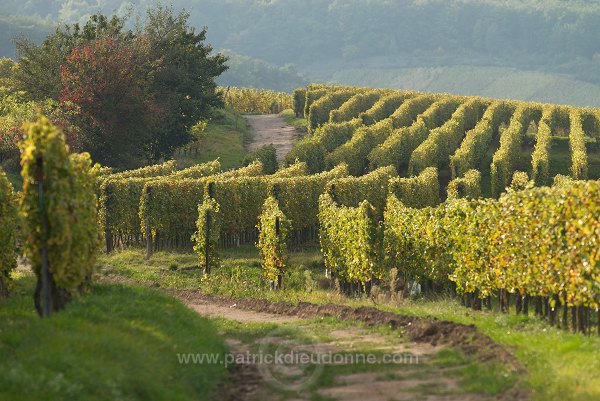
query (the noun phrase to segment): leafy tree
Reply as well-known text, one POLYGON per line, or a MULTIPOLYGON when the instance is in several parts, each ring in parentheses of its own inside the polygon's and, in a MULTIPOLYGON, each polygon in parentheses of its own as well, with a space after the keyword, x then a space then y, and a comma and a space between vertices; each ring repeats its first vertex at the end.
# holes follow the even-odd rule
POLYGON ((144 92, 142 81, 143 71, 137 66, 135 50, 127 43, 106 36, 73 50, 62 67, 61 76, 63 87, 60 100, 69 108, 77 110, 78 125, 85 127, 82 131, 86 145, 95 159, 103 164, 127 166, 131 164, 131 159, 139 160, 144 157, 143 147, 149 138, 149 130, 159 116, 158 110, 144 92))
POLYGON ((222 100, 216 91, 215 78, 227 69, 225 63, 228 59, 221 54, 211 55, 212 47, 204 43, 208 29, 204 28, 198 33, 188 25, 189 14, 185 12, 174 14, 172 8, 159 7, 148 11, 147 22, 137 33, 138 47, 145 52, 145 69, 149 74, 149 91, 154 94, 158 106, 163 113, 152 134, 152 139, 148 146, 149 155, 154 159, 170 155, 174 149, 190 141, 191 137, 189 129, 200 120, 208 118, 212 108, 222 106, 222 100))
POLYGON ((92 15, 83 27, 78 24, 60 26, 39 45, 24 37, 18 38, 15 43, 20 66, 15 70, 14 75, 18 88, 25 91, 31 100, 43 100, 47 98, 59 99, 62 87, 61 76, 61 68, 74 48, 107 35, 114 38, 119 37, 133 39, 133 34, 129 31, 124 31, 125 20, 115 16, 110 19, 103 15, 92 15))
POLYGON ((219 54, 211 55, 212 48, 204 42, 206 38, 206 27, 198 33, 188 25, 189 14, 182 12, 176 15, 171 8, 157 7, 148 11, 146 23, 137 27, 135 31, 125 29, 125 19, 114 16, 110 19, 102 15, 93 15, 82 27, 78 24, 59 27, 38 46, 25 39, 18 39, 19 62, 15 72, 16 87, 24 91, 27 99, 39 101, 50 98, 61 102, 61 116, 79 131, 82 148, 89 151, 95 160, 113 166, 128 167, 170 156, 175 149, 191 140, 190 128, 200 121, 209 118, 213 107, 222 105, 222 101, 216 90, 215 78, 226 70, 226 57, 219 54))

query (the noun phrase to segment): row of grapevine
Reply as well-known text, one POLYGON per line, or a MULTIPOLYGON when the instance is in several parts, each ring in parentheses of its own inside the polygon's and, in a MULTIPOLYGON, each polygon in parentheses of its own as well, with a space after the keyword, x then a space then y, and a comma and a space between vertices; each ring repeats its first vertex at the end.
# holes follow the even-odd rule
POLYGON ((308 118, 312 104, 321 98, 329 93, 345 90, 354 90, 356 91, 360 89, 347 86, 332 85, 320 84, 310 84, 306 89, 305 93, 304 106, 303 116, 308 118))
POLYGON ((313 102, 309 108, 308 121, 308 130, 310 134, 319 126, 329 121, 331 112, 334 111, 346 103, 350 99, 356 95, 356 90, 342 90, 330 92, 313 102))
MULTIPOLYGON (((297 142, 293 148, 286 157, 286 163, 291 163, 297 160, 303 161, 307 163, 310 173, 315 173, 326 170, 327 166, 325 159, 326 155, 352 138, 356 130, 361 127, 371 125, 389 117, 396 111, 405 100, 416 95, 412 92, 395 91, 388 95, 384 95, 368 110, 349 120, 341 122, 329 122, 318 127, 311 136, 308 136, 297 142)), ((314 96, 310 90, 304 92, 309 96, 314 96)), ((322 93, 323 88, 319 88, 316 93, 322 93)))
POLYGON ((120 179, 133 178, 144 178, 164 176, 169 175, 173 173, 177 170, 176 162, 173 160, 160 164, 147 166, 138 169, 130 170, 125 171, 107 175, 105 174, 102 176, 105 178, 120 179))
POLYGON ((519 105, 516 109, 511 119, 509 126, 500 136, 500 145, 493 157, 491 165, 492 193, 496 198, 508 185, 516 168, 516 165, 525 135, 531 121, 535 108, 530 104, 525 103, 519 105))
POLYGON ((333 122, 320 126, 309 139, 323 147, 326 153, 332 151, 346 142, 351 139, 357 129, 363 126, 363 121, 359 118, 355 118, 350 120, 342 122, 333 122))
POLYGON ((506 123, 514 111, 514 106, 512 103, 503 101, 494 101, 487 109, 480 120, 473 129, 468 131, 460 146, 450 158, 450 166, 453 178, 461 176, 471 169, 478 167, 487 151, 492 143, 493 139, 498 133, 501 124, 506 123))
POLYGON ((107 252, 119 245, 125 246, 141 242, 144 238, 142 232, 139 214, 140 200, 147 184, 154 181, 165 178, 172 181, 192 179, 217 174, 220 170, 220 164, 218 160, 190 167, 170 174, 157 176, 158 171, 168 172, 173 163, 167 163, 169 170, 162 170, 156 166, 149 167, 145 171, 147 175, 143 176, 141 171, 133 175, 128 172, 110 175, 103 178, 99 190, 98 204, 99 208, 99 223, 105 234, 107 252))
POLYGON ((0 167, 0 299, 5 298, 8 294, 9 285, 11 272, 17 267, 16 242, 17 223, 18 219, 16 197, 13 188, 4 171, 0 167))
POLYGON ((536 136, 536 143, 531 156, 532 158, 532 178, 537 186, 542 186, 550 184, 550 153, 552 138, 552 129, 554 117, 556 113, 556 108, 552 106, 548 106, 543 109, 541 120, 539 121, 536 136))
POLYGON ((283 167, 272 175, 272 177, 283 178, 289 178, 301 176, 304 176, 308 174, 308 165, 304 162, 296 162, 286 167, 283 167))
MULTIPOLYGON (((167 176, 146 183, 137 204, 141 233, 148 239, 147 233, 152 233, 154 249, 159 249, 165 247, 184 247, 188 246, 192 234, 196 231, 194 224, 198 206, 203 200, 206 185, 210 177, 191 179, 172 179, 167 176)), ((214 179, 227 180, 248 176, 260 176, 262 172, 262 165, 259 161, 248 166, 216 175, 214 179)))
POLYGON ((430 132, 428 137, 413 151, 410 160, 408 169, 410 174, 417 174, 429 167, 440 167, 449 160, 450 155, 456 151, 462 142, 465 132, 473 128, 481 116, 483 108, 487 106, 486 102, 478 98, 470 98, 459 106, 449 119, 444 124, 430 132))
POLYGON ((296 162, 303 162, 307 165, 309 173, 312 174, 325 170, 325 163, 326 151, 324 147, 310 136, 307 136, 296 142, 290 152, 285 156, 285 164, 290 164, 296 162))
POLYGON ((204 274, 209 274, 211 269, 220 267, 220 257, 218 249, 221 230, 220 231, 219 205, 213 198, 207 197, 198 207, 198 216, 196 222, 196 227, 197 231, 193 234, 192 239, 194 243, 193 249, 197 254, 199 258, 199 264, 204 270, 204 274))
POLYGON ((409 126, 401 127, 391 132, 385 141, 373 149, 367 156, 371 170, 379 166, 394 165, 398 171, 406 170, 410 157, 415 149, 426 139, 430 131, 444 123, 456 108, 459 104, 459 99, 452 97, 447 97, 434 102, 424 112, 417 116, 416 120, 409 126))
POLYGON ((257 247, 259 249, 262 261, 261 265, 263 270, 264 278, 272 282, 274 288, 279 289, 283 287, 283 281, 288 263, 288 258, 287 245, 291 230, 291 223, 281 209, 277 200, 273 196, 269 196, 265 201, 262 208, 262 212, 258 219, 257 229, 259 233, 257 247))
POLYGON ((375 103, 379 101, 384 94, 383 90, 373 90, 362 93, 359 93, 355 95, 337 109, 330 112, 329 121, 333 123, 338 122, 342 122, 351 120, 368 111, 373 107, 375 103))
POLYGON ((220 92, 223 98, 224 104, 236 111, 242 113, 279 113, 286 109, 290 109, 294 107, 293 97, 288 93, 262 89, 246 88, 228 87, 226 88, 220 88, 220 92))
POLYGON ((314 233, 317 223, 318 196, 324 192, 327 182, 335 178, 347 176, 347 167, 341 164, 333 170, 315 175, 286 178, 268 177, 241 177, 237 179, 221 180, 216 177, 206 183, 207 190, 204 195, 214 198, 221 208, 221 233, 224 239, 228 239, 224 245, 252 242, 256 233, 255 230, 263 203, 272 194, 278 201, 283 212, 292 222, 292 227, 295 236, 306 235, 306 229, 314 233))
POLYGON ((436 208, 410 209, 391 196, 388 202, 385 223, 386 256, 389 264, 403 269, 409 264, 417 276, 444 280, 448 278, 456 283, 459 292, 477 293, 481 297, 486 297, 500 289, 523 296, 527 295, 547 297, 561 304, 598 308, 600 304, 600 255, 597 251, 597 239, 600 235, 600 182, 588 181, 550 188, 546 187, 509 192, 497 200, 457 201, 448 202, 436 208), (440 266, 438 260, 445 260, 440 266))
POLYGON ((374 216, 375 212, 368 201, 362 201, 358 207, 339 206, 333 199, 331 194, 322 194, 319 201, 320 241, 325 267, 343 281, 351 283, 358 283, 365 284, 375 278, 380 278, 383 272, 380 253, 381 233, 380 227, 374 216))
POLYGON ((408 206, 417 208, 419 207, 434 206, 440 203, 440 187, 437 167, 429 167, 422 171, 418 176, 407 178, 406 177, 391 179, 389 183, 389 192, 393 194, 408 206))
MULTIPOLYGON (((384 261, 385 267, 391 269, 395 268, 405 276, 407 280, 417 280, 421 282, 428 280, 440 283, 446 282, 452 271, 452 265, 447 249, 453 245, 447 242, 449 228, 446 221, 440 221, 446 210, 447 202, 435 208, 412 209, 392 193, 388 198, 384 219, 384 238, 383 243, 384 261)), ((448 212, 448 220, 456 215, 448 212)))
POLYGON ((414 97, 418 94, 414 92, 395 91, 382 97, 367 111, 359 115, 359 117, 362 121, 364 125, 372 125, 391 116, 409 97, 414 97))
POLYGON ((189 179, 200 178, 220 173, 221 169, 221 165, 218 159, 213 161, 202 163, 180 170, 176 171, 169 175, 170 178, 175 179, 189 179))
POLYGON ((447 163, 451 154, 453 154, 459 147, 463 139, 465 132, 473 128, 480 119, 482 111, 488 104, 483 100, 479 98, 470 98, 462 103, 445 123, 437 128, 430 131, 427 137, 412 153, 409 164, 409 174, 417 174, 429 167, 436 167, 441 168, 443 164, 447 163))
POLYGON ((481 187, 481 173, 475 169, 470 169, 462 177, 456 178, 450 181, 447 189, 448 199, 458 199, 463 198, 472 199, 476 199, 480 198, 482 194, 481 187))
POLYGON ((47 297, 43 290, 35 292, 35 305, 41 315, 45 316, 64 307, 71 297, 85 286, 91 278, 95 264, 99 239, 97 220, 96 197, 94 190, 96 170, 91 168, 91 160, 88 154, 70 154, 64 135, 45 118, 40 116, 39 121, 25 125, 27 134, 22 144, 22 167, 23 189, 19 207, 21 213, 25 255, 29 260, 38 280, 38 288, 47 288, 47 297))
POLYGON ((396 169, 392 166, 380 168, 360 177, 348 177, 335 179, 329 182, 327 188, 327 192, 331 195, 335 202, 345 206, 354 207, 358 207, 366 199, 373 207, 378 220, 382 220, 388 191, 388 184, 391 179, 397 177, 396 169))
POLYGON ((350 140, 330 153, 326 157, 326 164, 329 166, 336 165, 340 163, 348 163, 350 174, 357 175, 363 174, 367 166, 367 156, 376 146, 384 142, 391 132, 395 129, 412 124, 419 114, 423 113, 431 104, 434 100, 432 96, 426 95, 409 98, 389 117, 374 124, 375 125, 360 127, 356 131, 350 140))
POLYGON ((582 119, 582 115, 580 111, 576 109, 572 109, 569 116, 570 120, 570 133, 569 137, 571 153, 571 173, 573 178, 577 180, 587 179, 588 171, 588 162, 586 149, 585 136, 582 119))
POLYGON ((151 232, 155 250, 164 246, 173 247, 188 246, 189 239, 196 230, 197 207, 208 197, 214 198, 220 208, 220 228, 223 245, 230 245, 251 242, 255 239, 255 229, 262 205, 265 199, 276 190, 282 208, 286 214, 294 223, 294 230, 299 231, 315 228, 317 222, 316 213, 318 206, 318 196, 324 192, 326 184, 330 179, 347 176, 347 168, 342 165, 330 171, 319 174, 307 176, 300 175, 292 176, 251 176, 251 175, 232 177, 226 173, 200 179, 171 180, 167 177, 147 183, 141 197, 138 201, 142 233, 151 232))
MULTIPOLYGON (((362 99, 370 98, 371 90, 341 86, 313 85, 306 92, 308 97, 325 96, 329 93, 354 90, 355 95, 337 109, 329 112, 329 121, 322 124, 313 133, 297 143, 285 160, 290 163, 297 159, 307 163, 310 173, 323 171, 342 162, 347 163, 351 174, 361 175, 382 167, 394 165, 400 175, 416 174, 427 166, 438 166, 444 184, 448 177, 462 177, 468 170, 477 169, 482 173, 482 195, 497 197, 509 184, 516 169, 526 171, 538 185, 550 183, 550 151, 563 152, 561 147, 549 148, 555 139, 560 142, 572 132, 571 142, 572 174, 575 178, 585 177, 588 169, 587 152, 594 152, 595 146, 590 140, 600 132, 600 113, 595 109, 545 105, 529 102, 496 100, 482 98, 388 90, 382 92, 380 97, 369 110, 363 111, 369 103, 356 108, 362 99), (431 96, 433 103, 455 101, 455 107, 443 121, 432 124, 424 120, 428 113, 406 124, 407 114, 401 110, 410 100, 414 101, 423 96, 431 96), (549 108, 555 109, 550 120, 541 116, 549 108), (528 132, 530 128, 538 134, 536 139, 528 132), (456 119, 449 118, 456 112, 456 119)), ((593 176, 598 175, 595 164, 591 169, 593 176)))

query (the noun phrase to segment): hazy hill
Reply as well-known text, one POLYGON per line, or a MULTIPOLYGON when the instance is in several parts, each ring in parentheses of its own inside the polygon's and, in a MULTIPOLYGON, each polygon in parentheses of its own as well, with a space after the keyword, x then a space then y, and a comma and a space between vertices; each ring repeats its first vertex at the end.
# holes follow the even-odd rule
MULTIPOLYGON (((173 0, 174 9, 189 9, 192 24, 209 27, 208 40, 217 49, 225 49, 281 67, 291 64, 309 79, 362 85, 371 84, 408 88, 443 90, 464 93, 600 106, 600 99, 595 94, 600 83, 600 1, 594 0, 415 0, 400 1, 380 0, 307 0, 300 2, 293 0, 262 1, 248 0, 173 0), (424 73, 427 77, 427 85, 410 86, 424 73), (536 90, 523 89, 523 82, 538 86, 536 90), (473 71, 473 76, 464 76, 463 71, 473 71)), ((96 12, 136 15, 153 1, 125 2, 117 0, 20 1, 6 0, 0 6, 2 13, 36 18, 45 24, 49 21, 78 21, 96 12)))

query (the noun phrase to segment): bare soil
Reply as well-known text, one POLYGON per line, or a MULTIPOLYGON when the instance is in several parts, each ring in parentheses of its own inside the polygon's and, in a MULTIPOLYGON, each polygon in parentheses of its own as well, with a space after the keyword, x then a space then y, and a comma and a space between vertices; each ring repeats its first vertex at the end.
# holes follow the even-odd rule
POLYGON ((508 365, 517 370, 523 370, 522 366, 513 354, 482 333, 473 325, 467 325, 446 321, 409 316, 384 311, 371 307, 363 307, 355 308, 347 306, 334 304, 318 305, 305 302, 301 302, 296 305, 281 303, 272 303, 266 300, 256 299, 241 299, 235 300, 227 298, 209 296, 195 291, 177 291, 178 295, 189 304, 199 302, 230 307, 235 304, 235 308, 269 314, 274 318, 281 315, 292 316, 303 319, 318 317, 335 317, 344 320, 364 322, 367 326, 384 325, 400 331, 407 336, 410 341, 435 345, 447 345, 461 349, 466 355, 476 355, 481 361, 494 360, 508 365))
MULTIPOLYGON (((366 332, 356 327, 337 329, 329 333, 332 341, 320 341, 315 345, 320 352, 346 352, 366 346, 371 349, 397 353, 409 353, 426 359, 448 346, 461 349, 465 354, 474 356, 483 361, 494 360, 502 363, 517 371, 523 371, 522 367, 512 353, 495 343, 473 326, 397 314, 368 307, 355 308, 342 305, 321 305, 302 303, 296 305, 252 299, 236 299, 210 296, 194 291, 177 291, 176 295, 197 312, 206 316, 217 316, 242 322, 283 323, 296 322, 295 326, 306 324, 303 320, 319 317, 335 317, 343 320, 363 322, 366 326, 385 325, 401 333, 406 340, 390 342, 388 338, 372 332, 366 332)), ((466 400, 473 401, 529 399, 531 394, 516 387, 499 396, 494 397, 481 394, 460 394, 457 378, 444 369, 429 367, 425 371, 402 366, 390 374, 383 375, 377 372, 365 372, 337 376, 332 384, 317 391, 321 397, 343 401, 425 400, 434 401, 466 400)), ((283 396, 269 389, 256 364, 237 364, 232 369, 232 382, 220 393, 224 400, 290 400, 289 395, 283 396)), ((235 354, 248 352, 248 345, 232 339, 227 339, 231 351, 235 354)), ((293 397, 294 401, 309 401, 310 394, 299 393, 293 397)))
POLYGON ((252 141, 248 146, 248 151, 254 151, 264 146, 272 144, 276 148, 278 160, 281 161, 293 147, 294 137, 298 133, 295 127, 288 125, 279 115, 249 115, 245 117, 253 131, 252 141))

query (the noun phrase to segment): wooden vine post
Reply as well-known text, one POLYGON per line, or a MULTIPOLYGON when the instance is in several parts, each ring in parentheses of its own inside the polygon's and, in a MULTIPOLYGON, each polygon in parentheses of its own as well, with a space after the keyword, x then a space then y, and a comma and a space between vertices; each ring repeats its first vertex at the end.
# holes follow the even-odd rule
POLYGON ((205 219, 206 223, 205 228, 205 245, 206 253, 205 251, 204 272, 206 275, 210 274, 210 245, 211 223, 211 211, 207 209, 205 212, 205 219))
MULTIPOLYGON (((145 222, 146 244, 146 258, 148 259, 152 256, 153 252, 153 241, 151 228, 150 221, 150 216, 149 218, 150 213, 146 213, 145 222)), ((150 198, 151 192, 151 187, 148 186, 145 188, 146 192, 147 198, 150 198)))
MULTIPOLYGON (((49 317, 53 309, 52 306, 52 295, 51 280, 49 266, 48 250, 47 245, 44 240, 44 243, 40 249, 41 272, 40 276, 41 282, 41 317, 49 317)), ((36 161, 37 167, 38 201, 39 210, 41 215, 42 229, 44 236, 48 236, 48 222, 45 205, 44 196, 44 178, 43 161, 42 157, 38 157, 36 161)))
POLYGON ((111 183, 107 182, 105 185, 105 190, 106 202, 107 204, 105 208, 104 223, 105 234, 106 250, 107 256, 113 249, 113 237, 112 232, 109 225, 109 219, 108 212, 109 208, 108 205, 112 196, 112 190, 111 183))
MULTIPOLYGON (((281 227, 280 220, 279 216, 275 216, 275 233, 278 243, 281 239, 281 227)), ((273 187, 273 196, 279 205, 280 199, 280 185, 276 183, 273 187)), ((277 282, 272 284, 275 289, 281 289, 283 285, 283 277, 280 271, 277 277, 277 282)))
MULTIPOLYGON (((279 216, 276 216, 275 221, 275 234, 277 238, 277 241, 280 242, 281 240, 281 229, 280 220, 279 216)), ((280 271, 277 277, 276 289, 282 289, 283 287, 283 276, 280 271)))

